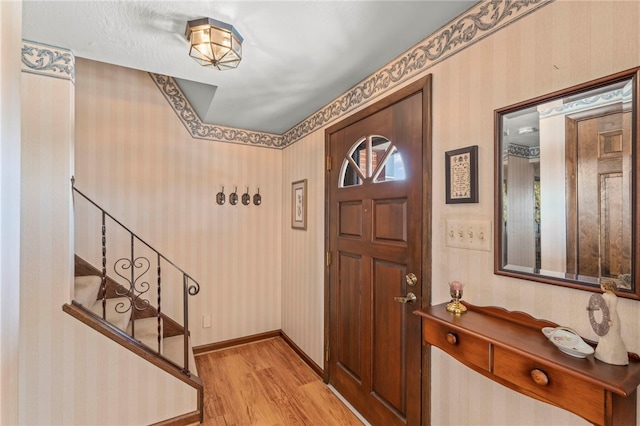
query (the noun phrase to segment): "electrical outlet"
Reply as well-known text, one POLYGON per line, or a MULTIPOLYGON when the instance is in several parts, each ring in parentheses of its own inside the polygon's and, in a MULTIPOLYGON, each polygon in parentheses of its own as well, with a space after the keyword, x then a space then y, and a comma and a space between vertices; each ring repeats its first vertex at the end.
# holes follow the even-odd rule
POLYGON ((210 315, 203 315, 202 320, 202 327, 205 328, 210 328, 211 326, 211 319, 210 315))

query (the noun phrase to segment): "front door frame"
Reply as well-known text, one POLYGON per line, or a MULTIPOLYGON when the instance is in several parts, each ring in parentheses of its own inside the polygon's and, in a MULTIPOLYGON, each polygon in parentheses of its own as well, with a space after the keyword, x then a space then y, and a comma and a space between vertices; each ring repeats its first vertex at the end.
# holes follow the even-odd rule
MULTIPOLYGON (((421 248, 422 264, 421 282, 422 290, 421 305, 415 308, 423 308, 431 305, 431 288, 432 266, 431 244, 432 220, 431 212, 432 202, 432 99, 431 91, 432 75, 428 75, 400 89, 358 112, 325 129, 325 162, 327 166, 325 170, 325 254, 326 258, 324 272, 324 382, 329 383, 330 365, 328 355, 329 336, 330 280, 331 254, 329 250, 330 244, 330 210, 329 197, 331 185, 329 173, 329 167, 339 167, 330 164, 331 152, 330 135, 335 132, 383 109, 401 100, 422 91, 423 155, 422 164, 423 174, 422 179, 423 195, 421 248)), ((421 382, 422 407, 421 422, 424 426, 430 424, 430 376, 430 347, 422 345, 421 354, 422 363, 421 382)))

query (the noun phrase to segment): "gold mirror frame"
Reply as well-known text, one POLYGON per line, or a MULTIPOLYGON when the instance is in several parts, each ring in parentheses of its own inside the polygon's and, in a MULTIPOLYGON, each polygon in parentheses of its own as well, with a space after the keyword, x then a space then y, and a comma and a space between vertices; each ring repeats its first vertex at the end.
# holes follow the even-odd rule
MULTIPOLYGON (((599 278, 604 278, 605 274, 599 273, 599 277, 582 276, 577 269, 575 274, 568 272, 570 263, 577 262, 578 246, 576 240, 579 230, 577 224, 574 230, 572 223, 578 224, 578 220, 569 221, 569 217, 577 206, 573 200, 578 200, 577 190, 573 189, 578 175, 576 166, 565 159, 564 182, 554 181, 554 185, 561 185, 565 187, 566 209, 554 212, 567 220, 565 234, 566 252, 564 260, 567 266, 564 271, 553 271, 545 272, 544 268, 520 267, 506 263, 506 247, 510 244, 505 218, 508 214, 505 205, 509 204, 505 195, 508 191, 503 162, 504 155, 503 135, 507 135, 503 127, 504 119, 508 114, 515 116, 526 110, 554 101, 561 102, 571 100, 577 95, 581 95, 631 80, 630 135, 630 150, 629 163, 631 170, 628 183, 629 191, 629 216, 630 228, 627 235, 632 237, 629 246, 630 253, 629 258, 630 276, 620 275, 631 288, 625 289, 621 287, 617 294, 621 297, 640 300, 640 287, 637 283, 640 272, 640 201, 637 193, 640 188, 640 157, 638 153, 638 143, 640 143, 640 112, 638 106, 640 98, 640 66, 632 69, 502 108, 494 110, 494 220, 494 270, 495 274, 595 292, 600 292, 599 278)), ((565 142, 570 133, 578 131, 567 123, 565 130, 565 142)), ((532 185, 531 194, 540 193, 540 179, 537 187, 532 185)), ((602 260, 599 259, 598 271, 602 271, 602 260)), ((531 204, 541 204, 538 196, 531 204)), ((520 128, 522 132, 539 129, 520 128)), ((566 156, 572 155, 567 148, 566 156)), ((599 215, 597 221, 603 221, 599 215)), ((576 141, 573 148, 577 149, 576 141)))

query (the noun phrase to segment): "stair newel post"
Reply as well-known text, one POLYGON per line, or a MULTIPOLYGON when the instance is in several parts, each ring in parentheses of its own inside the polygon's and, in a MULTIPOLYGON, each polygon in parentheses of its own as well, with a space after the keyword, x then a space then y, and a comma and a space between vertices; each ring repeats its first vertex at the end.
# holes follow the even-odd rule
POLYGON ((106 278, 107 274, 106 269, 106 214, 104 210, 101 210, 102 224, 101 228, 102 260, 102 265, 101 284, 102 312, 102 316, 103 320, 106 320, 106 278))
POLYGON ((186 375, 190 376, 188 361, 189 342, 188 338, 189 334, 188 321, 188 299, 189 295, 188 282, 188 277, 186 273, 183 273, 183 302, 184 324, 184 367, 183 371, 186 375))
POLYGON ((162 331, 161 326, 161 258, 159 253, 157 253, 157 329, 158 335, 157 339, 158 345, 158 351, 160 354, 161 350, 162 331))

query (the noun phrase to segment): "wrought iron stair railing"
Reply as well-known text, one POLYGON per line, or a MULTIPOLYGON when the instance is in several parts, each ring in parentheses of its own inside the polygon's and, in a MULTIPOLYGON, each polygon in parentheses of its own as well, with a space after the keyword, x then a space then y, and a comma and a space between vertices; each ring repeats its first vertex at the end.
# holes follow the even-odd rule
POLYGON ((189 361, 189 296, 196 296, 200 290, 200 285, 196 280, 128 228, 85 194, 75 187, 75 180, 71 179, 74 196, 74 205, 76 201, 76 194, 96 209, 99 213, 101 269, 96 268, 100 275, 101 281, 98 301, 102 303, 101 316, 103 321, 107 321, 107 301, 109 294, 124 298, 125 302, 118 302, 115 306, 116 312, 120 314, 131 314, 130 331, 126 331, 132 338, 136 339, 135 319, 142 312, 152 311, 157 320, 157 334, 156 338, 157 348, 149 348, 180 369, 186 376, 191 376, 189 361), (183 321, 183 356, 182 365, 178 365, 175 360, 165 357, 163 353, 163 318, 167 318, 164 314, 162 306, 163 285, 168 285, 163 282, 164 267, 174 268, 170 275, 174 277, 181 276, 182 311, 183 321), (115 280, 108 275, 108 255, 112 250, 111 246, 108 247, 108 230, 107 225, 113 223, 128 236, 128 246, 126 255, 118 258, 112 264, 113 272, 118 276, 115 280), (156 298, 156 306, 151 303, 149 295, 152 287, 147 277, 152 265, 148 257, 153 257, 155 262, 156 298), (107 282, 118 282, 113 288, 107 289, 107 282), (138 253, 141 244, 145 249, 145 256, 138 253))

